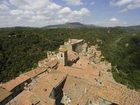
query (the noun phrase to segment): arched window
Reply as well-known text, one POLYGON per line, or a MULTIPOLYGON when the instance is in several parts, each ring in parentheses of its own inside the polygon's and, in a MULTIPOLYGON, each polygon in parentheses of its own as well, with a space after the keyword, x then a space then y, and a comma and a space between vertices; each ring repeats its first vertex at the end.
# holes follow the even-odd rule
POLYGON ((63 54, 61 54, 61 57, 63 57, 63 54))

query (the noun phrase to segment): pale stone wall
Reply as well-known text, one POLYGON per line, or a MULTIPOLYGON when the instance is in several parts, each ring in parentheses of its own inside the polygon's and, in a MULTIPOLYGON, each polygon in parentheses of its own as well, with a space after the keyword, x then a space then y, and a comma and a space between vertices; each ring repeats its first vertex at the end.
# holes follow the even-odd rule
POLYGON ((72 44, 71 44, 67 42, 65 42, 64 45, 64 47, 65 45, 68 51, 73 51, 73 49, 72 44))
POLYGON ((69 39, 69 41, 64 43, 64 47, 65 45, 67 49, 69 51, 81 52, 83 48, 84 40, 79 40, 73 39, 69 39))
POLYGON ((67 65, 67 58, 68 60, 67 55, 67 51, 63 51, 65 52, 59 52, 57 56, 59 60, 60 64, 65 65, 63 66, 67 65))
POLYGON ((47 54, 47 58, 50 59, 54 57, 56 57, 56 53, 51 51, 48 51, 47 54))
POLYGON ((71 101, 72 101, 71 97, 67 95, 64 93, 63 97, 61 101, 61 103, 63 103, 65 105, 71 105, 71 101))

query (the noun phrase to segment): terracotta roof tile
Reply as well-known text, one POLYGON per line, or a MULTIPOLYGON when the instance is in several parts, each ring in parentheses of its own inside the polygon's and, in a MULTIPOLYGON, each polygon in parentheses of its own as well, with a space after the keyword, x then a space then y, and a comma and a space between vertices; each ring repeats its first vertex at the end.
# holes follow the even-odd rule
POLYGON ((0 87, 0 102, 4 100, 6 98, 12 93, 10 92, 5 89, 0 87))
POLYGON ((20 84, 29 79, 29 77, 23 74, 18 77, 14 79, 9 81, 9 82, 4 83, 2 87, 3 87, 9 91, 10 91, 20 84))
POLYGON ((3 86, 1 87, 3 87, 9 91, 10 91, 20 84, 28 80, 29 79, 38 75, 45 71, 45 69, 41 68, 40 69, 39 67, 35 69, 20 75, 20 76, 3 84, 3 86))

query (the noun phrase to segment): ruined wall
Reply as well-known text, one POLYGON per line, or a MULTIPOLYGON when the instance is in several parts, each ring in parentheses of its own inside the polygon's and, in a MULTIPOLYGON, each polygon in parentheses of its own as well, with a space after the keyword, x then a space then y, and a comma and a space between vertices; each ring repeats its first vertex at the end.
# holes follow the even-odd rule
POLYGON ((74 39, 69 39, 69 41, 64 43, 64 47, 65 45, 68 51, 73 51, 78 52, 78 53, 82 51, 82 45, 84 44, 84 40, 79 41, 78 39, 76 43, 76 40, 75 42, 71 41, 74 39))
POLYGON ((82 41, 78 43, 72 45, 73 49, 73 51, 77 52, 78 53, 82 52, 82 46, 84 43, 84 41, 82 41))

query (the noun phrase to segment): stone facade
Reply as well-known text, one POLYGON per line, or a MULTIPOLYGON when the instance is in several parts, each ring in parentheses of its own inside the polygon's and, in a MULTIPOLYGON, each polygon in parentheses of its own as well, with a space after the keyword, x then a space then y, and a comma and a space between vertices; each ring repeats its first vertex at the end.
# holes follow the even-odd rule
POLYGON ((67 50, 65 48, 61 48, 60 46, 59 52, 57 56, 58 57, 59 63, 65 66, 67 65, 67 58, 68 60, 67 50))
POLYGON ((57 52, 48 51, 47 54, 47 58, 49 59, 53 58, 57 56, 56 53, 57 52))
POLYGON ((63 103, 65 105, 71 105, 71 101, 72 101, 70 96, 67 96, 64 92, 63 99, 62 97, 61 103, 63 103))
POLYGON ((82 45, 84 44, 84 40, 82 39, 69 39, 69 41, 64 43, 65 47, 66 45, 67 50, 72 51, 78 52, 78 53, 82 51, 82 45))

